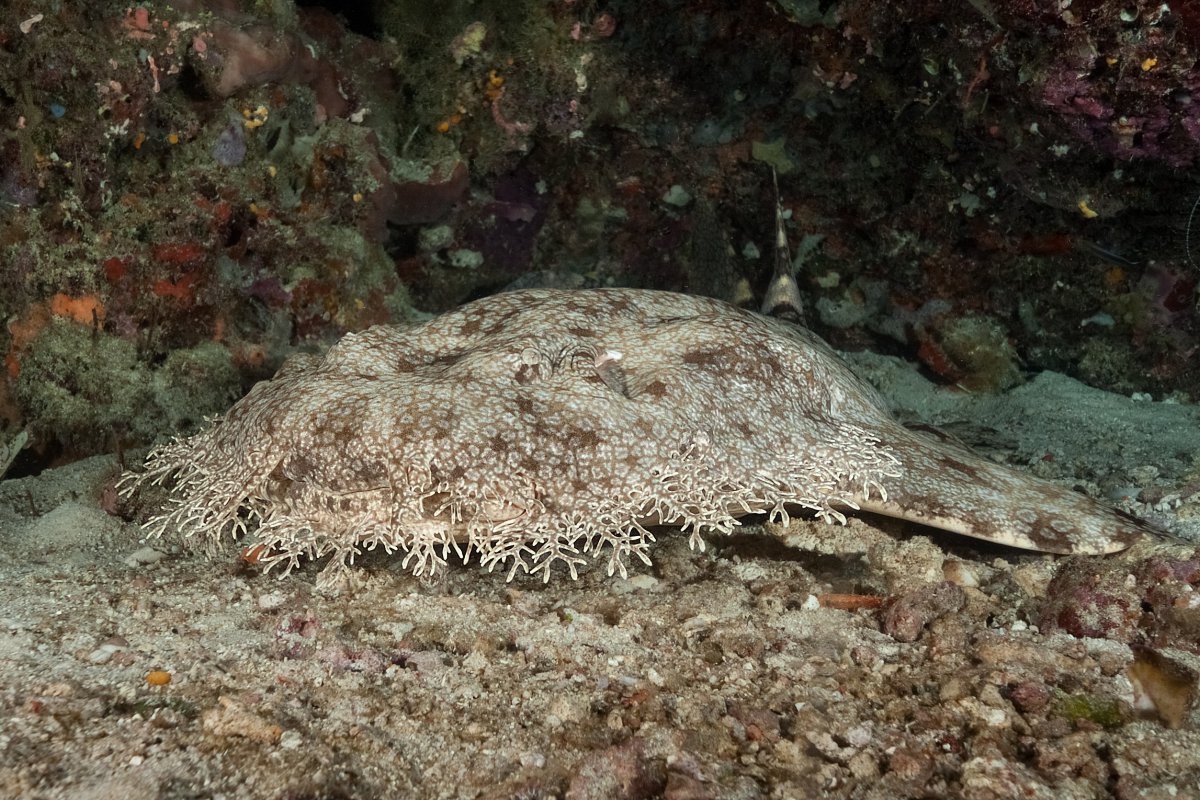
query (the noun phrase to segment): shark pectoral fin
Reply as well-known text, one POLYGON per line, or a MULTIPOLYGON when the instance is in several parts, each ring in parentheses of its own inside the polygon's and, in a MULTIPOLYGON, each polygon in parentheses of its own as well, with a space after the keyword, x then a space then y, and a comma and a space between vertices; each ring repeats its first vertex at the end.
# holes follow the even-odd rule
POLYGON ((962 448, 907 430, 898 440, 889 435, 889 445, 904 467, 904 476, 889 484, 887 501, 873 498, 862 501, 862 509, 985 540, 1028 550, 1060 554, 1106 554, 1124 550, 1144 535, 1164 535, 1158 528, 1054 483, 992 463, 962 448))
POLYGON ((1089 530, 1095 523, 1092 511, 1086 512, 1090 519, 1081 527, 1055 511, 1039 514, 1037 520, 990 519, 991 515, 970 513, 949 517, 928 513, 921 506, 901 506, 897 503, 874 501, 860 503, 863 510, 912 522, 978 539, 1026 550, 1058 554, 1100 555, 1118 552, 1127 548, 1144 535, 1162 535, 1166 532, 1140 522, 1131 522, 1118 519, 1116 511, 1097 504, 1098 511, 1112 518, 1100 523, 1096 530, 1089 530))

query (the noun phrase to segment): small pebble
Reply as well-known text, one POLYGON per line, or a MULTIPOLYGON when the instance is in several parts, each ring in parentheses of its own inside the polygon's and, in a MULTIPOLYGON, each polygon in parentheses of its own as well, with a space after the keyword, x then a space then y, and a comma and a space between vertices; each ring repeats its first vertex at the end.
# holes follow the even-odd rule
POLYGON ((135 567, 148 565, 156 563, 160 561, 165 557, 164 553, 152 547, 147 546, 139 549, 130 554, 124 559, 124 563, 130 567, 135 567))
POLYGON ((286 596, 281 592, 271 592, 259 596, 257 600, 258 607, 263 610, 271 610, 281 607, 286 601, 286 596))
POLYGON ((693 198, 690 193, 679 184, 676 184, 671 186, 663 196, 663 201, 669 205, 682 208, 690 204, 693 198))
POLYGON ((148 685, 158 687, 166 686, 170 684, 172 680, 172 674, 164 670, 152 670, 146 674, 146 681, 148 685))

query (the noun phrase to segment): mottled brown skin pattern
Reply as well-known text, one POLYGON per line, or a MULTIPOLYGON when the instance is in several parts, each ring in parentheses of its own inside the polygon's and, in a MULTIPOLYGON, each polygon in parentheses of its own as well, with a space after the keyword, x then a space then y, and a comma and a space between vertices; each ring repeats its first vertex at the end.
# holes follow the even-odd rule
POLYGON ((435 574, 451 556, 478 554, 484 566, 543 573, 560 561, 572 575, 589 556, 607 555, 609 572, 625 573, 630 555, 646 561, 654 524, 683 527, 702 548, 701 531, 729 532, 745 514, 807 509, 830 521, 844 521, 842 510, 863 508, 1014 546, 1059 553, 1105 553, 1126 547, 1141 531, 1140 526, 1078 494, 985 461, 957 445, 905 429, 893 420, 872 388, 853 375, 826 344, 808 332, 713 300, 664 292, 614 289, 572 291, 530 290, 489 297, 415 327, 380 326, 344 338, 323 358, 295 357, 270 381, 261 383, 207 431, 152 452, 145 472, 131 478, 126 489, 170 480, 176 504, 149 524, 157 534, 171 529, 208 538, 252 532, 266 567, 331 556, 325 579, 337 578, 362 549, 398 550, 416 574, 435 574))

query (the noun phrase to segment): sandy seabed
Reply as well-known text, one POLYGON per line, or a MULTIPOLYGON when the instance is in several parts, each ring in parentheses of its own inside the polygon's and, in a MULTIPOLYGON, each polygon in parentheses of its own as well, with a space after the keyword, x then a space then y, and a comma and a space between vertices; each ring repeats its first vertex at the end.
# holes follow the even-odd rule
MULTIPOLYGON (((117 467, 106 457, 0 484, 0 798, 760 798, 1200 798, 1200 602, 1191 593, 1196 546, 1148 540, 1106 559, 1064 559, 992 547, 881 518, 851 519, 846 528, 798 519, 786 528, 751 524, 732 536, 710 538, 707 553, 689 551, 686 536, 663 532, 653 562, 623 581, 592 568, 577 581, 514 579, 460 564, 435 586, 424 585, 383 554, 364 558, 356 585, 333 596, 314 591, 315 567, 278 579, 241 564, 233 547, 212 559, 171 539, 145 542, 138 527, 103 511, 117 467)), ((928 420, 972 432, 967 440, 1053 477, 1092 475, 1092 490, 1157 499, 1134 508, 1186 538, 1200 535, 1200 493, 1195 492, 1200 414, 1194 406, 1135 403, 1047 374, 999 398, 965 398, 936 391, 891 360, 864 358, 859 362, 902 412, 919 407, 928 420)))

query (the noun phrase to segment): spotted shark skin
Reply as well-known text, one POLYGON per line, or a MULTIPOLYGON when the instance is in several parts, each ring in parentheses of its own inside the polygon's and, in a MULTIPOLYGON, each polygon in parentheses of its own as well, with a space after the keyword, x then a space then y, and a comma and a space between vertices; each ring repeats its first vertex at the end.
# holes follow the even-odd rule
POLYGON ((701 549, 705 532, 729 532, 748 514, 767 514, 776 520, 801 510, 836 523, 855 510, 875 512, 1010 546, 1053 553, 1103 554, 1123 549, 1151 528, 1069 489, 985 460, 948 438, 910 430, 893 419, 879 395, 812 332, 711 299, 647 289, 524 290, 487 297, 416 326, 379 326, 345 337, 324 356, 291 358, 272 380, 261 383, 207 430, 152 451, 144 471, 126 476, 125 493, 162 482, 171 488, 171 504, 147 524, 152 533, 176 532, 214 542, 229 534, 247 539, 261 565, 291 569, 306 559, 329 559, 323 580, 341 576, 359 553, 379 547, 400 553, 405 567, 423 576, 440 572, 450 559, 477 556, 484 567, 549 575, 557 564, 574 576, 580 564, 605 555, 609 572, 624 574, 631 557, 647 563, 657 526, 681 527, 701 549))

